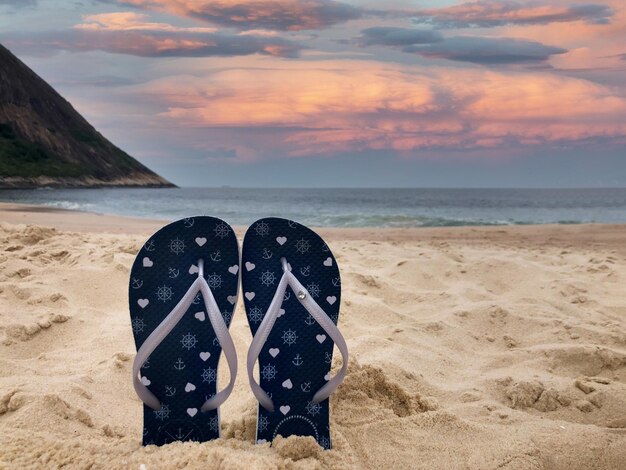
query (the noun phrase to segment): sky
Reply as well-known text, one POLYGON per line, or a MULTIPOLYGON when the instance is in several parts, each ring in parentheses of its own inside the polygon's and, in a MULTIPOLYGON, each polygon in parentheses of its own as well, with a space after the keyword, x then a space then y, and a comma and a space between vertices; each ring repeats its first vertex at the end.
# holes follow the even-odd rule
POLYGON ((181 186, 324 187, 626 187, 626 3, 622 0, 540 0, 416 1, 394 0, 0 0, 0 41, 54 87, 108 139, 160 174, 181 186))

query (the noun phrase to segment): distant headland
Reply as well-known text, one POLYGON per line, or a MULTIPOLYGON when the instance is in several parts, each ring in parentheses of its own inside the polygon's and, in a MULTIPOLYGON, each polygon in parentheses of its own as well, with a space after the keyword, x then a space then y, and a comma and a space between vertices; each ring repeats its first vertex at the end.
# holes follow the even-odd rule
POLYGON ((0 189, 14 188, 61 187, 176 187, 172 183, 155 173, 113 144, 98 132, 60 95, 48 84, 7 49, 0 44, 0 189))

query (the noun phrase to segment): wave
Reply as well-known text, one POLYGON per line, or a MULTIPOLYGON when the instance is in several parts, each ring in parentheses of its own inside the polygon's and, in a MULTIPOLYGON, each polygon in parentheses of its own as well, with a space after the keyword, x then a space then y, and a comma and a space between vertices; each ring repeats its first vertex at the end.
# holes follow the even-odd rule
POLYGON ((375 227, 398 228, 435 227, 478 226, 532 225, 549 223, 556 224, 579 224, 585 222, 570 220, 556 220, 550 221, 540 220, 532 221, 505 219, 461 218, 455 218, 420 216, 395 214, 389 214, 365 215, 360 214, 356 215, 332 215, 323 217, 317 216, 313 216, 309 217, 310 223, 320 226, 339 227, 375 227))
POLYGON ((65 201, 58 201, 46 202, 42 204, 43 206, 56 208, 59 209, 79 211, 92 212, 97 212, 98 208, 95 204, 89 203, 85 203, 69 201, 63 200, 65 201))

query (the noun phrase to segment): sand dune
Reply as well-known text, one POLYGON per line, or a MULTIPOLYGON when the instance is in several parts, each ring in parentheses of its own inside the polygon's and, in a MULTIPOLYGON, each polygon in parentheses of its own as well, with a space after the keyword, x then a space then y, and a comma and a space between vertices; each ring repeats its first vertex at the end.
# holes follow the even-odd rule
MULTIPOLYGON (((129 267, 142 242, 158 224, 136 223, 123 235, 90 232, 88 214, 54 213, 51 219, 40 213, 36 223, 56 225, 57 229, 3 222, 0 230, 0 467, 141 468, 183 467, 196 468, 476 468, 540 469, 626 468, 626 227, 604 226, 447 229, 421 231, 323 230, 342 268, 344 291, 341 324, 352 354, 348 377, 331 400, 333 451, 323 452, 310 438, 280 438, 272 445, 253 446, 257 405, 241 373, 234 392, 222 409, 222 439, 207 444, 181 443, 160 447, 141 447, 141 405, 132 388, 130 370, 134 352, 126 298, 129 267)), ((241 361, 251 338, 240 304, 231 329, 241 361)), ((133 222, 114 218, 114 231, 133 222)), ((107 227, 107 218, 99 217, 97 231, 107 227)), ((26 211, 12 216, 32 219, 26 211)), ((223 381, 228 372, 222 363, 223 381)))

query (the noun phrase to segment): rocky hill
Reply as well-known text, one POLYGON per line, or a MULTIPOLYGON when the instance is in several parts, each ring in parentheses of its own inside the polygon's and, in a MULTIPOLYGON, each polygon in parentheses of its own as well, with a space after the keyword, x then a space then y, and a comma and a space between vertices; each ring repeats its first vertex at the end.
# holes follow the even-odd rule
POLYGON ((0 44, 0 188, 24 188, 46 186, 73 187, 124 186, 159 187, 173 186, 170 182, 153 172, 110 142, 98 132, 58 93, 7 49, 0 44))

